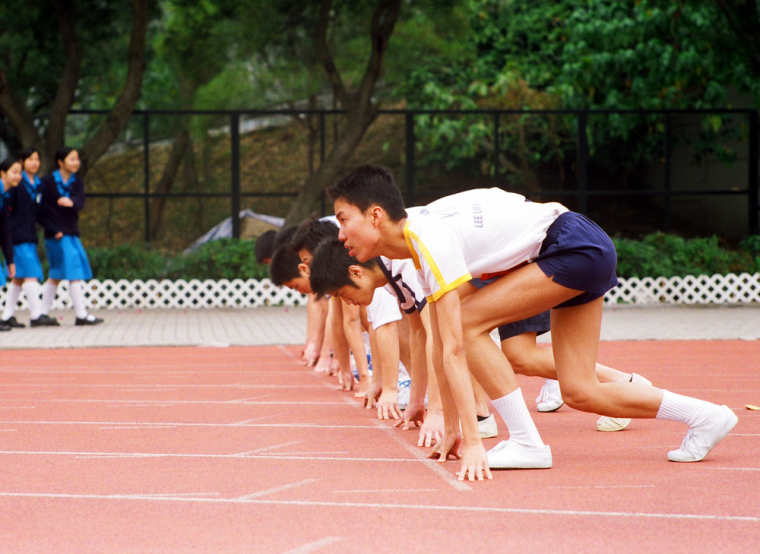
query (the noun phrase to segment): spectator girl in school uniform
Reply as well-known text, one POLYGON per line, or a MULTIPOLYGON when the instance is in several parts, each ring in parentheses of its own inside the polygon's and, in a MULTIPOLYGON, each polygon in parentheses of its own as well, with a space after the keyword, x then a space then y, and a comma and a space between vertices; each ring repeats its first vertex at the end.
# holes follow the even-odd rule
POLYGON ((10 189, 7 195, 8 213, 8 222, 13 248, 13 255, 16 267, 16 274, 9 286, 2 318, 2 323, 11 327, 25 327, 14 318, 14 312, 21 292, 25 292, 29 306, 31 326, 58 326, 57 320, 42 314, 41 291, 41 283, 43 279, 43 272, 37 251, 37 217, 41 201, 41 182, 37 174, 40 167, 40 157, 38 149, 32 148, 22 153, 20 158, 23 165, 20 185, 10 189))
POLYGON ((40 221, 45 231, 45 243, 50 269, 48 278, 43 287, 43 301, 42 312, 47 316, 55 297, 58 284, 62 280, 69 280, 70 295, 76 315, 75 325, 96 325, 104 321, 88 313, 85 303, 83 281, 92 278, 92 272, 87 255, 80 241, 78 223, 79 213, 84 207, 85 202, 84 183, 76 174, 80 167, 80 158, 77 150, 65 147, 55 153, 57 169, 42 179, 42 206, 40 216, 40 221))
MULTIPOLYGON (((21 179, 21 163, 20 159, 8 158, 0 164, 0 242, 7 265, 7 271, 4 263, 0 269, 0 286, 6 285, 6 275, 12 279, 15 275, 15 266, 13 262, 13 252, 7 220, 7 207, 5 204, 5 197, 7 193, 17 186, 21 179)), ((0 331, 9 331, 12 327, 4 322, 0 322, 0 331)))

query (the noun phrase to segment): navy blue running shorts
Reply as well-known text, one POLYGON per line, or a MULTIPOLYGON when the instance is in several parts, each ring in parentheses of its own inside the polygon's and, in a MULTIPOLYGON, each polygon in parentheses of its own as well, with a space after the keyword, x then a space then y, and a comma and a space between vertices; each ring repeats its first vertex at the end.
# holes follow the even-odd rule
POLYGON ((535 261, 543 272, 559 284, 569 288, 584 291, 580 294, 554 308, 559 308, 580 305, 595 300, 617 285, 616 268, 617 257, 614 245, 609 236, 596 224, 581 214, 572 211, 561 214, 549 228, 538 256, 535 261))
MULTIPOLYGON (((527 332, 536 333, 537 336, 545 333, 550 330, 550 311, 548 310, 543 313, 518 321, 499 326, 498 330, 500 339, 502 341, 527 332)), ((479 289, 497 280, 498 277, 486 280, 483 280, 475 278, 470 281, 472 285, 479 289)))

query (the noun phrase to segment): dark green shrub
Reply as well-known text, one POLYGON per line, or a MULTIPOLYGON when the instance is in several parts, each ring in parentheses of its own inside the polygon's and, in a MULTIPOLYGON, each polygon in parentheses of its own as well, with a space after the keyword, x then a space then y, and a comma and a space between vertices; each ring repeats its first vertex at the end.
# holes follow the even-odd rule
POLYGON ((142 245, 126 244, 111 248, 93 247, 88 248, 87 252, 93 272, 94 278, 101 280, 108 279, 125 279, 130 280, 139 279, 144 280, 161 278, 166 270, 167 262, 166 256, 158 251, 149 249, 142 245))
POLYGON ((179 255, 170 261, 165 277, 171 279, 261 279, 269 276, 268 266, 260 264, 256 261, 254 249, 255 241, 226 238, 206 243, 193 252, 183 255, 179 255))
MULTIPOLYGON (((718 237, 685 239, 676 235, 661 233, 654 233, 644 237, 641 241, 618 238, 614 240, 618 254, 618 275, 622 277, 667 277, 688 275, 737 273, 746 272, 753 273, 760 270, 760 258, 752 255, 748 249, 738 250, 730 250, 721 246, 718 237)), ((753 244, 760 246, 760 240, 753 244)))

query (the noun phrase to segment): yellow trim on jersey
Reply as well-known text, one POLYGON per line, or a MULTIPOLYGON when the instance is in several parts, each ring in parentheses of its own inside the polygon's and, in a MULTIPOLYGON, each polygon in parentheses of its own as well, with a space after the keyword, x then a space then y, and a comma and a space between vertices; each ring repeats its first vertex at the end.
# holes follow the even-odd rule
MULTIPOLYGON (((417 253, 411 241, 410 234, 414 234, 408 229, 409 223, 408 218, 405 224, 404 223, 403 232, 404 238, 406 242, 408 248, 411 254, 411 257, 414 263, 415 269, 419 270, 421 267, 417 253)), ((418 238, 415 234, 415 238, 418 238)))
POLYGON ((468 281, 472 278, 469 272, 448 284, 446 282, 438 266, 429 251, 422 242, 417 234, 410 230, 407 222, 404 227, 404 236, 413 258, 416 268, 420 269, 421 265, 411 242, 412 238, 414 240, 430 268, 439 286, 439 290, 427 297, 428 301, 434 302, 447 292, 456 288, 463 283, 468 281))
POLYGON ((442 297, 446 293, 455 289, 462 284, 471 280, 473 278, 469 272, 467 274, 461 277, 443 288, 441 288, 430 296, 427 297, 427 301, 432 303, 436 301, 442 297))

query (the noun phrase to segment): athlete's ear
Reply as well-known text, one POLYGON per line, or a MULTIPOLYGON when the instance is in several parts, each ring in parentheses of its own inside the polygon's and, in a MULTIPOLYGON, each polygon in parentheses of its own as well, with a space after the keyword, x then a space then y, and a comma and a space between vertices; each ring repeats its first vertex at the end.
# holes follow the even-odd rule
POLYGON ((362 267, 358 265, 354 264, 353 264, 348 267, 348 270, 349 276, 352 280, 355 279, 359 279, 362 275, 362 267))
POLYGON ((310 277, 310 266, 304 263, 299 263, 298 265, 298 269, 301 276, 307 279, 310 277))
POLYGON ((373 226, 377 227, 382 219, 383 212, 383 208, 376 204, 373 204, 369 209, 370 221, 373 226))

